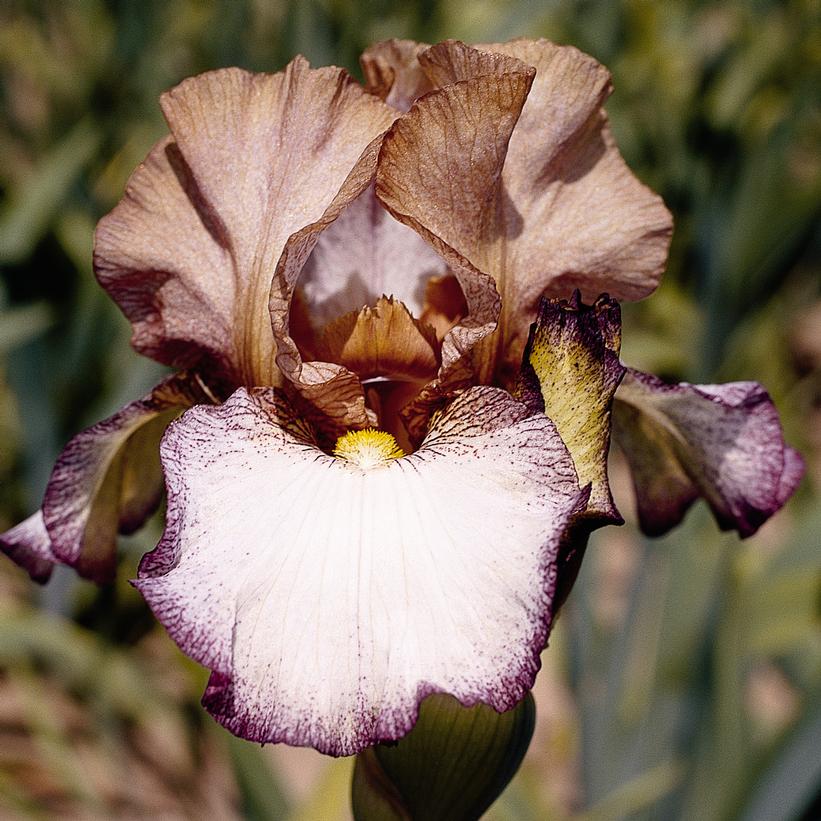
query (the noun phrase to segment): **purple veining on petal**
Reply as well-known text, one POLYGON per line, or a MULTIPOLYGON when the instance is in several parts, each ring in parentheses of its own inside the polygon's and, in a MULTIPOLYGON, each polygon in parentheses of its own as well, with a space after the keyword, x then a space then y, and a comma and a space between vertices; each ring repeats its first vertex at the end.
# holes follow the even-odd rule
POLYGON ((528 411, 499 389, 476 388, 461 396, 435 420, 425 445, 372 480, 317 450, 306 433, 297 431, 287 406, 270 390, 238 391, 223 406, 194 408, 169 427, 162 446, 169 502, 166 532, 156 550, 144 558, 136 584, 172 637, 188 655, 213 670, 203 702, 216 719, 237 735, 256 741, 309 745, 332 755, 349 755, 371 744, 399 738, 414 725, 420 700, 432 692, 450 692, 466 705, 482 701, 501 711, 513 707, 533 683, 551 624, 558 545, 567 520, 586 505, 588 493, 580 490, 571 461, 550 420, 528 411), (492 520, 490 533, 464 513, 478 500, 521 515, 492 520), (535 535, 536 543, 506 545, 507 532, 535 535), (396 574, 403 574, 408 598, 396 594, 396 574), (467 479, 447 497, 451 474, 467 479), (405 535, 392 540, 390 526, 405 535))
POLYGON ((805 469, 799 453, 785 445, 778 413, 764 387, 752 381, 718 385, 666 384, 652 375, 630 369, 615 397, 614 431, 632 469, 642 529, 650 535, 660 535, 679 523, 690 506, 700 495, 708 502, 722 530, 736 529, 743 538, 751 535, 786 502, 796 488, 805 469))

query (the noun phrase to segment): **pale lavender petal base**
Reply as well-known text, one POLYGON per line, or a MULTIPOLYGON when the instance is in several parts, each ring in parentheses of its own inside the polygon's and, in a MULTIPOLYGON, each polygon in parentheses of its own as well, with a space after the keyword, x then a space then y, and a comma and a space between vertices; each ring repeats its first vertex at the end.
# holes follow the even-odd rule
POLYGON ((43 521, 42 513, 39 511, 4 533, 0 534, 0 549, 13 561, 29 573, 32 579, 40 583, 45 583, 50 578, 56 559, 51 550, 51 543, 43 521))
POLYGON ((741 382, 718 385, 666 384, 654 376, 630 369, 616 394, 614 410, 614 434, 632 469, 641 528, 650 535, 660 535, 678 524, 697 497, 707 500, 722 530, 736 529, 743 538, 751 535, 787 501, 797 487, 805 469, 800 454, 785 444, 778 413, 767 392, 756 382, 741 382))

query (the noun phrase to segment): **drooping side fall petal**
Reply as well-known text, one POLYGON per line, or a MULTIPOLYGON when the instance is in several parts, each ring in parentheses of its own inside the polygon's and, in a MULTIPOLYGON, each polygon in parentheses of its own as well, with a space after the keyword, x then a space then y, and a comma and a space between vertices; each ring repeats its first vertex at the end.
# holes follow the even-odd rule
POLYGON ((0 534, 0 550, 28 573, 35 582, 44 583, 50 578, 54 565, 57 561, 51 550, 51 542, 44 525, 41 511, 38 511, 27 519, 4 533, 0 534))
POLYGON ((116 534, 135 531, 155 509, 161 497, 163 484, 159 458, 159 441, 168 423, 184 409, 199 401, 208 401, 197 386, 181 374, 165 380, 143 399, 131 403, 109 418, 78 434, 66 446, 58 458, 46 489, 42 506, 42 515, 54 555, 60 562, 73 566, 79 574, 97 582, 108 582, 113 577, 116 561, 116 534))
POLYGON ((552 423, 495 388, 470 389, 435 419, 422 448, 405 458, 393 450, 381 460, 362 462, 325 455, 273 391, 237 392, 221 407, 196 407, 170 427, 161 447, 169 495, 167 529, 157 549, 143 560, 136 584, 183 651, 213 671, 203 703, 220 722, 242 738, 313 746, 333 755, 352 754, 375 742, 402 737, 414 723, 422 697, 443 690, 468 705, 482 700, 498 710, 511 708, 532 684, 549 629, 557 547, 568 518, 586 503, 568 455, 552 423))
POLYGON ((230 383, 277 385, 276 350, 268 310, 268 297, 277 262, 290 235, 321 218, 371 141, 388 127, 396 113, 357 85, 343 70, 332 68, 313 70, 299 57, 278 74, 255 74, 238 69, 221 69, 186 80, 160 99, 173 136, 158 145, 133 177, 122 203, 99 224, 94 261, 99 278, 135 325, 135 342, 140 350, 175 365, 192 365, 202 349, 210 359, 230 363, 230 383))
POLYGON ((777 410, 766 391, 756 382, 741 382, 718 385, 666 384, 654 376, 629 369, 616 395, 614 406, 614 436, 630 464, 635 487, 641 528, 650 535, 661 535, 679 523, 693 502, 701 496, 708 502, 722 530, 736 529, 742 537, 750 536, 771 516, 781 508, 797 487, 803 473, 803 462, 799 454, 785 444, 777 410))

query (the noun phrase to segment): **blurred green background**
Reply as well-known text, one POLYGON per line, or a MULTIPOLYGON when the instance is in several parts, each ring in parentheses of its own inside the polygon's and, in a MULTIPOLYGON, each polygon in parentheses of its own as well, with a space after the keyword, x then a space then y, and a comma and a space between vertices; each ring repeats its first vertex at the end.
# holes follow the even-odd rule
MULTIPOLYGON (((624 360, 670 378, 697 381, 758 379, 771 391, 782 413, 788 438, 808 459, 808 476, 786 510, 745 543, 719 532, 700 506, 669 538, 647 541, 635 529, 624 466, 614 453, 611 471, 627 526, 597 534, 569 604, 558 623, 536 690, 539 716, 535 740, 518 777, 487 817, 499 821, 647 819, 784 821, 821 815, 821 508, 821 298, 819 291, 821 160, 821 6, 817 0, 516 2, 408 0, 401 2, 218 0, 1 0, 0 22, 0 531, 36 509, 55 456, 70 436, 151 387, 161 369, 130 351, 128 325, 94 281, 90 266, 93 225, 120 198, 127 176, 164 130, 157 95, 190 74, 227 64, 274 71, 300 51, 315 64, 339 63, 358 74, 357 55, 372 41, 396 36, 433 42, 452 36, 476 43, 526 35, 574 44, 611 68, 617 90, 608 107, 622 151, 637 174, 663 196, 677 219, 669 271, 656 296, 625 309, 624 360)), ((206 676, 176 650, 126 581, 161 530, 158 520, 124 543, 123 565, 117 585, 100 590, 60 571, 45 589, 36 589, 8 560, 0 563, 0 816, 4 818, 164 818, 345 819, 351 760, 331 761, 307 751, 259 747, 232 739, 196 706, 206 676)))

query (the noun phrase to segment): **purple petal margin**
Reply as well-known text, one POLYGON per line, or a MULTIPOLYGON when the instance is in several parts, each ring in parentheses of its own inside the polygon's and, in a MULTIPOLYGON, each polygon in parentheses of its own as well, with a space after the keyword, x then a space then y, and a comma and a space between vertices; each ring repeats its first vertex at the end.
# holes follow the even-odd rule
MULTIPOLYGON (((460 395, 437 419, 420 450, 385 469, 395 476, 373 499, 399 499, 398 490, 408 490, 393 522, 405 522, 418 502, 437 517, 455 516, 451 524, 430 534, 462 552, 456 563, 432 549, 429 560, 446 572, 441 578, 428 578, 425 550, 404 552, 404 542, 347 539, 344 532, 377 532, 339 499, 360 481, 350 469, 315 448, 274 391, 240 389, 223 406, 193 408, 168 428, 161 449, 169 499, 166 532, 155 550, 142 560, 136 585, 182 651, 212 671, 202 703, 218 722, 248 740, 310 746, 330 755, 349 755, 375 743, 401 738, 415 724, 420 700, 434 692, 449 692, 463 704, 487 703, 500 712, 514 706, 533 684, 552 621, 559 540, 569 520, 586 506, 590 489, 580 490, 572 462, 553 424, 495 388, 479 387, 460 395), (511 517, 497 517, 479 504, 472 519, 468 497, 505 510, 511 517), (480 536, 468 540, 472 523, 480 536), (403 589, 410 598, 388 594, 403 589)), ((422 537, 411 520, 409 547, 422 537)))
POLYGON ((51 550, 51 543, 43 521, 42 513, 38 511, 16 526, 0 535, 0 550, 21 567, 26 570, 35 582, 44 583, 50 578, 54 565, 57 561, 51 550))
POLYGON ((800 454, 785 444, 778 413, 767 391, 756 382, 741 382, 718 385, 667 384, 652 375, 629 369, 615 397, 614 434, 630 465, 637 497, 640 526, 648 535, 661 535, 679 523, 693 502, 701 496, 708 502, 722 530, 736 529, 741 537, 748 537, 784 505, 798 485, 805 469, 800 454))
POLYGON ((166 378, 145 397, 129 404, 116 413, 73 437, 59 455, 46 488, 41 510, 19 525, 0 536, 0 546, 11 559, 26 569, 36 581, 47 581, 50 565, 56 562, 70 565, 82 576, 98 583, 107 583, 113 579, 116 566, 116 537, 118 532, 129 533, 141 526, 158 505, 163 489, 158 450, 159 438, 167 423, 182 410, 198 401, 207 401, 196 382, 183 373, 166 378))

